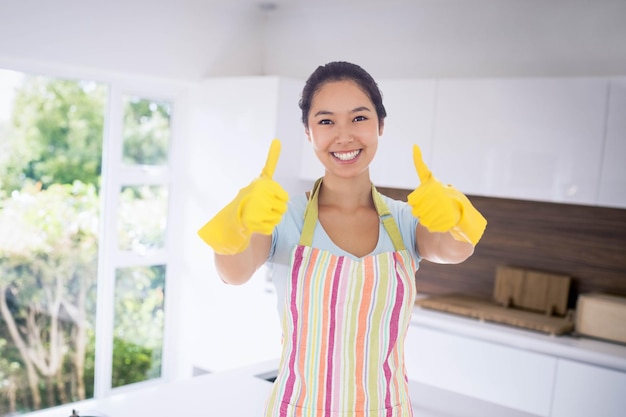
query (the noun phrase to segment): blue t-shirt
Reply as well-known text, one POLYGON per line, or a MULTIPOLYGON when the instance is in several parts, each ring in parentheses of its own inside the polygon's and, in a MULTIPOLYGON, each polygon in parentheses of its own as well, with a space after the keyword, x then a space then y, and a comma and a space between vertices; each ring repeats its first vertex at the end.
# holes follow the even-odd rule
MULTIPOLYGON (((290 255, 299 242, 304 222, 304 214, 308 200, 305 194, 300 194, 290 199, 287 211, 281 221, 273 231, 271 248, 266 264, 276 290, 278 308, 281 319, 283 314, 283 300, 290 272, 290 255)), ((412 214, 410 206, 405 202, 392 199, 386 196, 382 195, 383 200, 387 206, 399 229, 406 249, 411 253, 418 267, 421 259, 416 250, 416 239, 415 232, 418 221, 412 214)), ((333 242, 317 220, 312 243, 313 247, 328 251, 339 256, 345 256, 355 260, 359 258, 343 250, 333 242)), ((393 244, 381 221, 380 224, 379 239, 375 249, 368 255, 374 255, 395 250, 393 244)))

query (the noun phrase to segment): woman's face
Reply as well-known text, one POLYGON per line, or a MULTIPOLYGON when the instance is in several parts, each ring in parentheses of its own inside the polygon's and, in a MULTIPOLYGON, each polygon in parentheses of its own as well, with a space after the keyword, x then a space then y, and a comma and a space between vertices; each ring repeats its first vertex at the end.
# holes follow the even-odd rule
POLYGON ((367 94, 355 82, 346 80, 326 83, 317 92, 313 97, 308 118, 308 127, 305 131, 318 158, 324 166, 327 172, 345 178, 355 176, 367 170, 376 152, 379 138, 383 131, 383 125, 379 126, 378 117, 374 105, 367 94))

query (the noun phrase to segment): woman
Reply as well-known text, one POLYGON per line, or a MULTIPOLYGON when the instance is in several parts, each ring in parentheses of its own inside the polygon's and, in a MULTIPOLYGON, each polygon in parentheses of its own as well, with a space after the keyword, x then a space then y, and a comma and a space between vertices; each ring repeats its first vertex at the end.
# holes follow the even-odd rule
POLYGON ((317 416, 367 417, 412 415, 404 364, 404 341, 415 299, 415 273, 421 259, 442 263, 459 263, 470 257, 486 226, 486 221, 461 192, 436 180, 423 162, 419 148, 414 146, 414 161, 421 184, 409 195, 407 203, 387 198, 377 192, 370 179, 369 166, 375 155, 386 115, 380 91, 371 76, 359 66, 345 62, 332 62, 316 69, 306 82, 300 102, 305 133, 326 172, 309 193, 291 198, 272 178, 280 150, 280 142, 273 141, 263 173, 199 231, 199 235, 214 249, 216 267, 221 278, 227 283, 242 284, 263 264, 268 263, 276 286, 284 340, 279 372, 267 402, 266 417, 317 416))

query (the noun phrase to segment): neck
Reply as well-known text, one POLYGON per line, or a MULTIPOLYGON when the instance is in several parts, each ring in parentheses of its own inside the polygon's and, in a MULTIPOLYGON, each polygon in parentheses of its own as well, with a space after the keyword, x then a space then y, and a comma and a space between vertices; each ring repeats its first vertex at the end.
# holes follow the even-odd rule
POLYGON ((325 175, 323 180, 318 199, 318 204, 322 206, 333 206, 348 209, 352 209, 358 207, 373 207, 372 190, 372 184, 368 175, 348 179, 325 175))

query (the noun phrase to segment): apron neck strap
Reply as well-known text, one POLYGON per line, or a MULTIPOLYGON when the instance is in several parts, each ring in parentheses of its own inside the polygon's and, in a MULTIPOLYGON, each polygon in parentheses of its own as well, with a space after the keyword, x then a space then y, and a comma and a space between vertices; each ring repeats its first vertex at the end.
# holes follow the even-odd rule
MULTIPOLYGON (((372 195, 375 207, 380 219, 392 242, 396 251, 404 250, 405 248, 402 237, 397 225, 381 195, 372 184, 372 195)), ((313 235, 318 218, 318 197, 322 182, 322 177, 315 182, 311 194, 304 213, 304 221, 302 233, 300 239, 300 245, 307 246, 312 246, 313 235)))

